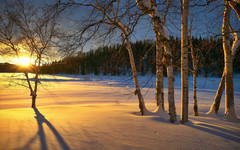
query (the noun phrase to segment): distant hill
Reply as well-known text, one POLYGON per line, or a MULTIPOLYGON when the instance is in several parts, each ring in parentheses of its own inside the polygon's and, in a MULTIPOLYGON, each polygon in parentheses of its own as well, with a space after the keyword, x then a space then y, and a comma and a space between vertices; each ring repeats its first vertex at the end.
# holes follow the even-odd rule
POLYGON ((24 67, 19 65, 7 63, 0 63, 0 71, 1 73, 6 72, 6 73, 13 72, 23 72, 27 70, 30 71, 30 68, 28 67, 24 67))

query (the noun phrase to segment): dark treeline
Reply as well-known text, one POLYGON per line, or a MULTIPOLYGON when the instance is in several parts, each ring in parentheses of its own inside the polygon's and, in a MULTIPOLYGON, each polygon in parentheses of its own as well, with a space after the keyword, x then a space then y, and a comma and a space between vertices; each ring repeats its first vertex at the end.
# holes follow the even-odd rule
MULTIPOLYGON (((97 74, 110 75, 127 75, 131 74, 131 71, 128 54, 125 45, 115 44, 117 45, 100 47, 94 50, 90 50, 89 52, 80 52, 75 56, 67 57, 59 61, 52 62, 51 64, 44 64, 41 69, 41 73, 56 74, 62 73, 71 74, 79 74, 83 75, 88 74, 92 74, 99 75, 97 74)), ((221 77, 224 67, 224 56, 222 46, 222 39, 206 38, 192 38, 193 45, 195 53, 199 53, 197 57, 199 65, 199 70, 198 74, 205 76, 217 76, 221 77)), ((138 41, 132 44, 132 46, 138 73, 142 75, 149 73, 155 74, 156 71, 155 66, 155 50, 154 41, 148 40, 143 41, 138 41)), ((180 47, 181 43, 180 38, 175 38, 171 37, 170 39, 172 46, 172 50, 174 67, 175 73, 180 73, 180 62, 181 52, 180 47)), ((234 61, 234 73, 240 73, 240 54, 238 54, 234 61)), ((191 55, 189 49, 189 68, 192 69, 192 62, 191 55)), ((166 76, 166 69, 165 74, 166 76)))
POLYGON ((0 72, 18 72, 18 70, 19 70, 17 65, 6 63, 0 63, 0 72))
POLYGON ((10 72, 9 73, 13 72, 20 73, 25 71, 32 72, 31 69, 32 71, 31 67, 17 65, 8 63, 0 63, 0 72, 2 73, 6 73, 10 72))

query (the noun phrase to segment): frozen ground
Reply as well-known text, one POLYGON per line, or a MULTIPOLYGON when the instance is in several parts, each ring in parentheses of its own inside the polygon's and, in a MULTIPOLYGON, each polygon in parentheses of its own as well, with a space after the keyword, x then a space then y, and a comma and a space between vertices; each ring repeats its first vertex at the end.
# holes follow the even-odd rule
MULTIPOLYGON (((240 122, 235 123, 224 120, 224 98, 222 101, 220 111, 217 116, 213 117, 205 115, 212 103, 220 80, 219 78, 198 78, 198 99, 200 116, 196 117, 192 115, 192 91, 190 88, 189 99, 190 103, 189 108, 189 122, 183 125, 179 123, 180 113, 180 77, 176 75, 175 86, 175 96, 178 119, 177 123, 169 123, 167 118, 160 116, 139 116, 134 114, 139 111, 138 107, 137 98, 132 94, 134 90, 133 86, 133 82, 129 76, 125 77, 120 76, 116 77, 108 76, 80 76, 60 75, 56 76, 46 75, 42 76, 37 99, 37 109, 30 109, 31 101, 28 90, 22 86, 25 82, 23 77, 16 73, 13 78, 8 78, 11 74, 0 74, 0 150, 24 149, 30 149, 34 150, 41 149, 110 149, 197 149, 214 149, 219 150, 240 149, 240 122)), ((148 109, 152 111, 156 109, 154 98, 154 89, 155 77, 146 77, 140 77, 141 85, 145 87, 143 91, 145 101, 148 109)), ((236 114, 240 117, 240 76, 235 76, 234 81, 234 92, 236 114)), ((165 88, 165 109, 168 110, 167 97, 167 91, 165 88)), ((190 76, 190 87, 192 82, 190 76)), ((165 79, 165 86, 167 82, 165 79)))

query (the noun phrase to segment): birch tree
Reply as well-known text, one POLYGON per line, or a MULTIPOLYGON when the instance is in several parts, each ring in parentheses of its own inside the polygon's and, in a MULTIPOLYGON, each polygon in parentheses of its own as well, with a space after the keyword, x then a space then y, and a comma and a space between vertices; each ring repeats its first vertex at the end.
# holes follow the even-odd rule
MULTIPOLYGON (((195 55, 191 37, 191 28, 190 26, 189 37, 189 41, 191 52, 192 63, 193 71, 192 69, 193 77, 193 105, 194 115, 197 116, 198 116, 198 111, 197 96, 197 88, 196 84, 197 78, 198 66, 198 62, 199 58, 198 60, 199 56, 198 58, 196 57, 200 55, 195 54, 197 55, 195 55)), ((192 22, 191 25, 192 27, 192 22)))
POLYGON ((180 0, 181 6, 181 21, 182 19, 181 28, 181 117, 180 121, 181 123, 185 123, 188 122, 188 46, 188 18, 189 4, 189 0, 180 0))
MULTIPOLYGON (((168 82, 168 95, 169 111, 170 119, 171 123, 176 121, 176 116, 174 96, 174 76, 172 60, 172 56, 168 34, 160 17, 160 14, 158 10, 156 0, 136 0, 137 3, 139 7, 144 13, 149 15, 151 18, 153 22, 153 26, 155 34, 156 40, 156 92, 156 98, 158 107, 158 111, 164 111, 163 94, 163 64, 165 64, 167 68, 168 82), (162 48, 164 49, 164 53, 162 52, 162 48)), ((170 5, 171 1, 169 1, 170 5)))
POLYGON ((37 5, 36 7, 25 1, 20 0, 16 0, 5 4, 5 8, 1 16, 0 42, 5 46, 5 52, 7 56, 12 54, 19 59, 21 64, 20 56, 23 48, 24 48, 28 56, 34 63, 31 70, 34 74, 34 80, 32 84, 28 69, 23 72, 27 82, 27 86, 30 91, 30 95, 32 98, 32 103, 31 107, 34 108, 36 107, 36 102, 39 80, 39 73, 42 62, 44 57, 51 55, 51 50, 50 45, 52 40, 55 33, 56 22, 53 16, 46 16, 43 11, 42 13, 37 5))
POLYGON ((135 92, 134 92, 138 97, 139 104, 139 108, 142 116, 148 113, 148 110, 146 109, 144 100, 141 91, 139 83, 138 78, 135 62, 131 44, 130 41, 130 37, 139 19, 142 15, 136 14, 130 10, 134 5, 132 6, 128 4, 131 4, 127 2, 125 3, 120 3, 120 0, 103 1, 99 0, 89 1, 78 1, 70 0, 68 4, 68 5, 72 5, 91 8, 94 12, 98 12, 99 16, 95 18, 94 22, 89 22, 89 25, 82 31, 85 31, 91 27, 94 26, 101 24, 112 27, 112 30, 116 28, 121 31, 123 40, 129 55, 129 57, 131 68, 135 86, 135 92), (123 9, 124 5, 129 7, 123 9))
MULTIPOLYGON (((194 1, 190 8, 189 19, 189 28, 188 32, 189 36, 188 35, 189 39, 188 38, 189 44, 190 54, 192 62, 192 70, 189 69, 190 71, 193 75, 193 106, 194 116, 198 116, 198 110, 197 91, 197 75, 200 68, 202 66, 201 61, 203 61, 206 57, 203 56, 202 49, 201 47, 197 47, 194 45, 193 44, 193 39, 192 34, 195 28, 196 31, 197 27, 195 26, 194 25, 194 20, 198 20, 198 24, 201 19, 196 17, 202 14, 201 13, 202 10, 198 8, 199 6, 204 7, 205 7, 208 5, 204 3, 206 2, 200 1, 194 1)), ((210 48, 207 53, 205 56, 210 53, 210 48)))
POLYGON ((208 113, 209 114, 217 114, 220 104, 222 94, 225 88, 225 118, 229 120, 236 120, 237 118, 236 114, 235 113, 234 103, 233 86, 233 74, 232 63, 235 57, 237 49, 238 51, 239 49, 240 41, 238 37, 237 32, 231 27, 230 22, 230 12, 231 6, 238 16, 239 22, 240 20, 240 1, 224 1, 224 12, 222 29, 223 39, 224 60, 225 67, 223 73, 221 81, 219 85, 218 91, 217 91, 214 102, 211 107, 211 108, 208 113), (230 31, 231 29, 231 33, 233 37, 233 43, 231 47, 230 45, 230 35, 229 37, 230 31))

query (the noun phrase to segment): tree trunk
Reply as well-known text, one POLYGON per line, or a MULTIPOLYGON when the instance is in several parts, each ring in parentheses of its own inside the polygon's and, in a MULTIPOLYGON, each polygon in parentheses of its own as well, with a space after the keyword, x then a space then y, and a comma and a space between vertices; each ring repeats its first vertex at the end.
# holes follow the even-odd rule
POLYGON ((129 41, 127 38, 128 37, 125 37, 126 43, 126 47, 128 51, 129 55, 130 62, 133 76, 134 80, 135 87, 136 91, 135 89, 135 95, 139 96, 138 97, 139 102, 139 106, 141 114, 141 115, 145 115, 148 112, 145 106, 144 100, 142 95, 141 92, 138 80, 136 67, 135 64, 134 58, 130 42, 129 41))
POLYGON ((153 26, 155 34, 156 42, 156 102, 157 100, 158 111, 160 108, 159 104, 160 106, 162 103, 162 110, 164 110, 163 87, 163 56, 162 58, 163 53, 161 50, 160 46, 164 47, 165 53, 165 57, 168 75, 168 96, 170 121, 175 123, 176 119, 176 115, 174 97, 174 75, 172 61, 172 56, 170 48, 168 32, 165 29, 163 24, 160 19, 160 15, 158 10, 156 0, 151 0, 149 5, 149 1, 137 0, 136 1, 141 10, 146 14, 150 15, 153 21, 153 26))
POLYGON ((124 39, 126 43, 126 48, 128 52, 129 56, 130 63, 133 76, 134 80, 135 88, 135 95, 139 96, 138 97, 139 103, 139 107, 141 115, 144 115, 150 112, 146 109, 143 97, 141 93, 141 90, 139 84, 137 72, 135 63, 134 56, 132 50, 131 44, 128 37, 129 35, 128 30, 129 28, 125 26, 119 21, 118 20, 113 24, 115 25, 122 31, 124 38, 124 39))
POLYGON ((217 114, 219 109, 220 104, 223 92, 225 88, 225 73, 223 70, 223 74, 221 80, 221 81, 218 88, 214 101, 209 111, 209 112, 206 113, 208 114, 217 114))
POLYGON ((194 112, 194 116, 198 116, 198 106, 197 101, 196 88, 197 90, 196 81, 197 73, 198 72, 194 71, 193 76, 193 103, 194 107, 193 105, 194 112))
MULTIPOLYGON (((160 45, 160 41, 159 40, 156 40, 156 103, 158 107, 162 109, 163 112, 164 110, 164 100, 163 83, 163 72, 162 55, 162 50, 160 45)), ((157 39, 157 37, 155 38, 157 39)))
POLYGON ((139 7, 144 13, 149 15, 152 18, 153 22, 153 26, 155 34, 156 48, 156 101, 157 107, 158 105, 157 111, 162 110, 160 111, 164 111, 164 102, 163 83, 163 73, 162 56, 163 52, 161 48, 162 48, 163 45, 161 45, 164 34, 163 36, 163 28, 161 25, 160 16, 158 11, 157 8, 156 0, 151 0, 150 2, 145 0, 136 0, 136 2, 139 7))
POLYGON ((36 96, 32 96, 32 106, 30 107, 35 108, 36 108, 36 96))
POLYGON ((235 113, 234 103, 233 88, 233 74, 232 57, 230 43, 229 29, 230 21, 230 7, 228 1, 225 1, 224 15, 223 20, 223 25, 222 29, 223 37, 223 46, 224 54, 225 72, 225 112, 225 118, 229 120, 236 120, 237 118, 236 114, 235 113))
POLYGON ((27 72, 24 73, 24 74, 27 80, 29 91, 30 89, 30 96, 32 96, 32 106, 30 107, 35 108, 36 106, 36 99, 37 95, 35 90, 35 93, 32 88, 32 85, 31 85, 29 77, 27 72))
POLYGON ((170 120, 171 122, 175 122, 176 120, 176 110, 175 106, 174 93, 174 75, 173 66, 171 65, 170 64, 167 68, 168 82, 168 96, 169 110, 170 120))
POLYGON ((189 4, 189 0, 183 0, 182 3, 181 10, 182 8, 182 14, 181 33, 181 117, 180 121, 181 123, 185 123, 188 122, 188 14, 189 4))
MULTIPOLYGON (((219 87, 215 97, 215 99, 208 113, 206 114, 217 114, 217 113, 219 109, 220 103, 223 91, 224 91, 225 85, 226 80, 225 82, 226 75, 225 77, 226 72, 225 74, 225 68, 224 70, 221 81, 219 85, 219 87)), ((232 47, 232 61, 233 61, 237 53, 237 52, 239 45, 237 45, 238 37, 236 33, 237 32, 232 31, 232 34, 234 39, 232 47)), ((238 16, 239 22, 240 20, 240 7, 237 6, 240 6, 239 2, 236 2, 228 1, 228 5, 229 3, 230 5, 236 13, 238 16)), ((223 32, 229 31, 226 29, 228 28, 223 27, 224 31, 223 32)), ((228 23, 228 27, 229 26, 231 30, 233 30, 229 25, 228 23)), ((224 24, 227 21, 226 18, 225 19, 224 24)), ((224 35, 226 34, 224 33, 223 33, 224 35)))
MULTIPOLYGON (((197 97, 197 92, 196 94, 197 88, 196 84, 197 80, 197 75, 198 67, 196 57, 195 53, 194 55, 194 50, 191 37, 191 26, 190 28, 189 34, 189 38, 191 53, 192 60, 193 72, 193 104, 194 116, 198 116, 198 112, 197 97)), ((191 25, 192 27, 192 24, 191 25)))
POLYGON ((167 40, 163 42, 165 52, 164 50, 164 57, 163 61, 165 65, 167 68, 168 84, 168 96, 169 110, 170 120, 171 122, 175 122, 176 120, 176 112, 174 96, 174 74, 172 60, 172 53, 171 53, 169 41, 167 41, 167 40))

